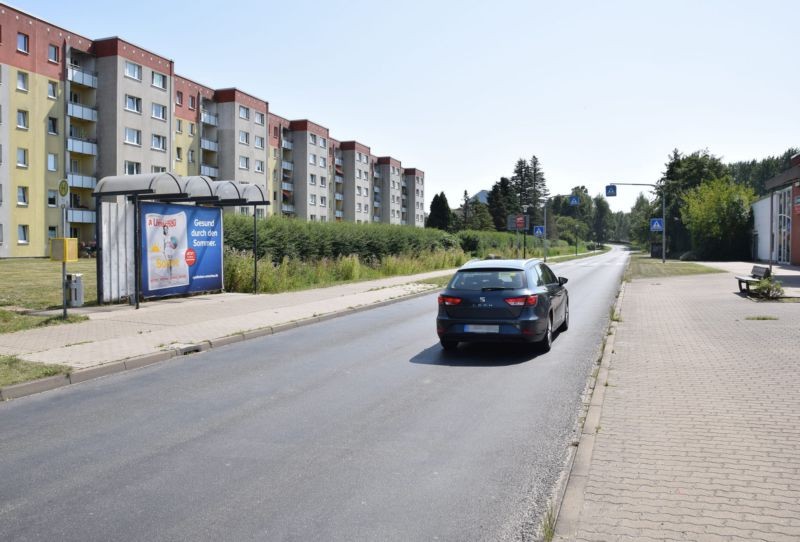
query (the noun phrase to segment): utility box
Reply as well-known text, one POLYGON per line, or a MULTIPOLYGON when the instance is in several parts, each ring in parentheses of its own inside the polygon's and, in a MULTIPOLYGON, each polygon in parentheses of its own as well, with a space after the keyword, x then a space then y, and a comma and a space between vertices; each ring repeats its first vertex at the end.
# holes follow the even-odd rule
POLYGON ((78 238, 52 238, 50 246, 51 258, 52 261, 68 262, 74 262, 78 261, 78 238))
POLYGON ((651 258, 662 258, 662 242, 656 242, 658 243, 653 242, 652 244, 651 242, 651 258))
POLYGON ((69 306, 74 307, 81 307, 84 303, 84 288, 82 280, 82 274, 77 273, 66 274, 67 280, 69 306))

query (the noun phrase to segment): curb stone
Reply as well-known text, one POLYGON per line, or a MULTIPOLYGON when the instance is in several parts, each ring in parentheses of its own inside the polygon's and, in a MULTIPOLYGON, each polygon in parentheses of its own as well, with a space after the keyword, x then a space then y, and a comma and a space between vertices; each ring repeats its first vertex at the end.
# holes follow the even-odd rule
POLYGON ((350 307, 322 315, 317 315, 295 321, 254 329, 215 339, 208 339, 195 344, 182 344, 167 350, 108 363, 99 366, 41 379, 0 388, 0 402, 23 397, 129 370, 136 369, 165 361, 175 357, 204 352, 208 350, 293 329, 376 308, 430 294, 441 288, 435 287, 369 304, 350 307))

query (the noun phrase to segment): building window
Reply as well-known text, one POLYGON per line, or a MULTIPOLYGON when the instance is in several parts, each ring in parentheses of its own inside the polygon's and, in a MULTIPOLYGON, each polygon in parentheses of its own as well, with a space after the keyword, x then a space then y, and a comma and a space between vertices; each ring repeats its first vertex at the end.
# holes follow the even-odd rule
POLYGON ((141 146, 141 131, 137 129, 129 128, 125 127, 124 140, 125 143, 134 145, 141 146))
POLYGON ((17 148, 17 167, 28 167, 28 153, 27 149, 21 148, 17 148))
POLYGON ((357 212, 361 212, 362 210, 362 204, 358 202, 356 208, 357 212))
POLYGON ((47 167, 48 171, 53 172, 57 171, 57 163, 58 161, 57 154, 51 153, 47 153, 47 167))
POLYGON ((356 194, 359 196, 363 195, 362 194, 362 188, 361 186, 357 186, 356 189, 356 194))
POLYGON ((194 163, 195 161, 195 151, 193 150, 189 150, 187 155, 188 157, 188 162, 190 163, 194 163))
POLYGON ((326 206, 327 202, 327 200, 326 196, 320 196, 320 205, 322 206, 326 206))
POLYGON ((265 117, 264 113, 259 112, 255 112, 254 115, 254 119, 256 124, 264 126, 265 122, 265 117))
POLYGON ((22 33, 17 33, 17 51, 25 53, 29 53, 29 35, 22 33))
POLYGON ((57 237, 57 226, 49 226, 48 229, 48 239, 53 239, 57 237))
POLYGON ((176 94, 176 104, 180 106, 182 106, 183 102, 183 92, 181 91, 177 91, 176 94))
POLYGON ((142 66, 126 60, 125 65, 125 76, 134 79, 141 81, 142 79, 142 66))
POLYGON ((48 117, 48 133, 52 135, 57 135, 58 133, 58 119, 54 117, 48 117))
POLYGON ((156 103, 152 103, 152 118, 160 120, 166 120, 166 106, 156 103))
POLYGON ((28 225, 18 225, 18 244, 29 244, 29 229, 28 225))
POLYGON ((240 118, 248 120, 250 117, 250 112, 249 108, 240 105, 239 108, 239 116, 240 118))
POLYGON ((327 143, 326 138, 322 137, 320 137, 319 140, 319 146, 322 148, 327 148, 327 143))
POLYGON ((59 61, 59 50, 58 46, 49 43, 48 48, 48 61, 56 63, 59 61))
POLYGON ((314 165, 316 165, 316 155, 314 154, 309 154, 309 164, 314 165))
POLYGON ((57 83, 53 81, 48 81, 48 98, 55 99, 57 98, 57 83))
POLYGON ((316 195, 314 194, 310 194, 309 197, 309 204, 312 205, 316 205, 316 195))
POLYGON ((356 176, 359 179, 363 178, 362 177, 362 170, 358 169, 357 168, 356 173, 357 171, 356 176))
POLYGON ((152 86, 156 87, 165 91, 167 87, 167 76, 158 72, 154 71, 152 73, 152 86))
POLYGON ((176 161, 182 161, 183 152, 181 147, 177 147, 176 150, 176 161))
POLYGON ((166 167, 162 166, 151 166, 151 173, 165 173, 166 171, 166 167))
POLYGON ((176 132, 178 133, 182 133, 182 120, 180 119, 176 119, 176 132))
POLYGON ((249 168, 249 157, 245 156, 239 156, 239 169, 248 170, 249 168))
POLYGON ((264 138, 258 135, 254 136, 254 146, 259 149, 264 149, 264 138))
POLYGON ((196 97, 192 95, 192 96, 189 97, 189 108, 193 110, 196 109, 196 97))
POLYGON ((2 245, 4 241, 4 237, 3 226, 4 225, 0 224, 0 245, 2 245))
POLYGON ((19 71, 17 75, 17 90, 28 91, 29 86, 28 85, 28 73, 19 71))
POLYGON ((56 207, 57 203, 57 191, 55 190, 49 189, 47 192, 47 203, 48 207, 56 207))
POLYGON ((327 185, 327 179, 325 176, 321 176, 320 179, 320 186, 322 187, 326 187, 327 185))
POLYGON ((273 138, 278 139, 279 137, 279 135, 278 126, 274 126, 273 129, 273 138))
POLYGON ((193 123, 189 123, 189 129, 188 131, 190 136, 194 136, 195 132, 195 124, 193 123))
POLYGON ((132 175, 141 174, 141 163, 137 162, 129 161, 125 161, 124 164, 125 175, 132 175))
POLYGON ((21 206, 28 206, 28 188, 25 186, 19 186, 17 189, 17 204, 21 206))
POLYGON ((309 174, 309 184, 312 185, 316 185, 316 175, 314 174, 309 174))
POLYGON ((141 113, 142 111, 142 102, 141 98, 129 95, 126 95, 125 109, 132 112, 141 113))
POLYGON ((310 144, 315 145, 317 144, 317 136, 314 134, 309 134, 309 140, 310 144))
POLYGON ((255 160, 255 171, 261 173, 265 172, 264 171, 264 162, 261 160, 255 160))
POLYGON ((17 110, 17 128, 24 129, 29 129, 28 118, 28 112, 24 110, 17 110))
POLYGON ((239 132, 239 143, 247 145, 248 143, 249 145, 249 133, 245 131, 241 130, 239 132))
POLYGON ((319 159, 319 166, 322 167, 326 167, 327 164, 326 157, 320 156, 319 159))
POLYGON ((167 138, 165 136, 154 134, 152 134, 151 145, 151 149, 156 150, 162 151, 166 151, 167 142, 167 138))

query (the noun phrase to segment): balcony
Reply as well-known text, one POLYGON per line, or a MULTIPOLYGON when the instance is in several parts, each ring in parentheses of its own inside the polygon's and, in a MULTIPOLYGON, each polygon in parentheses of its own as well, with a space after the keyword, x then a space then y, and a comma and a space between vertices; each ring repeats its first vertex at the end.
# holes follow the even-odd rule
POLYGON ((376 178, 376 179, 381 177, 380 171, 376 169, 373 174, 374 178, 376 178))
POLYGON ((291 183, 283 182, 281 185, 281 189, 287 191, 291 192, 294 191, 294 187, 293 183, 291 183))
POLYGON ((67 114, 71 117, 82 120, 94 122, 97 122, 98 118, 98 114, 96 109, 72 102, 67 103, 67 114))
POLYGON ((219 148, 219 144, 215 141, 209 139, 201 138, 201 149, 214 152, 218 152, 219 148))
POLYGON ((83 70, 76 66, 69 66, 67 77, 69 81, 77 84, 96 89, 98 86, 98 82, 96 73, 83 70))
POLYGON ((343 194, 339 193, 335 193, 334 196, 335 200, 338 201, 343 201, 343 194))
POLYGON ((335 158, 335 162, 334 160, 336 166, 343 166, 343 162, 342 158, 335 158))
POLYGON ((335 217, 338 218, 343 218, 343 211, 337 210, 335 212, 335 217))
POLYGON ((292 204, 282 204, 281 207, 281 211, 285 213, 295 213, 295 206, 292 204))
POLYGON ((401 220, 401 225, 407 225, 407 221, 405 220, 401 220))
POLYGON ((293 171, 293 163, 286 161, 282 161, 282 169, 289 171, 293 171))
POLYGON ((381 190, 379 186, 374 186, 374 193, 376 194, 380 194, 381 190))
POLYGON ((380 208, 381 204, 382 203, 378 200, 375 200, 373 204, 374 207, 376 208, 380 208))
POLYGON ((67 141, 67 151, 87 155, 97 156, 98 152, 96 142, 89 140, 69 137, 67 141))
POLYGON ((92 210, 78 209, 71 209, 67 209, 67 221, 71 223, 75 223, 92 224, 96 222, 96 212, 92 210))
POLYGON ((203 110, 201 113, 201 122, 213 126, 218 126, 218 116, 211 113, 207 111, 203 110))
POLYGON ((219 172, 218 168, 205 164, 201 164, 200 173, 202 176, 215 177, 219 177, 219 172))
POLYGON ((285 139, 283 139, 281 143, 281 147, 284 149, 288 150, 292 150, 293 149, 293 145, 292 141, 285 139))
POLYGON ((381 220, 381 216, 378 214, 377 214, 373 216, 373 222, 380 222, 381 220))
POLYGON ((339 175, 335 175, 335 181, 338 185, 339 184, 343 183, 343 177, 339 175))
POLYGON ((67 176, 68 183, 70 187, 75 188, 93 189, 96 187, 97 181, 95 177, 89 176, 85 176, 77 174, 69 173, 67 176))

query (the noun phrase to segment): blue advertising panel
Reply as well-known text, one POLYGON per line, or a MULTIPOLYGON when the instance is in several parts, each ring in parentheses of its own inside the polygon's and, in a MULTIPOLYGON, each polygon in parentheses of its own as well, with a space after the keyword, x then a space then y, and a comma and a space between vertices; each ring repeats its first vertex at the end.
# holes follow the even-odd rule
POLYGON ((223 289, 222 254, 222 209, 170 204, 152 203, 141 203, 141 273, 142 293, 143 297, 157 297, 196 292, 218 291, 223 289))

